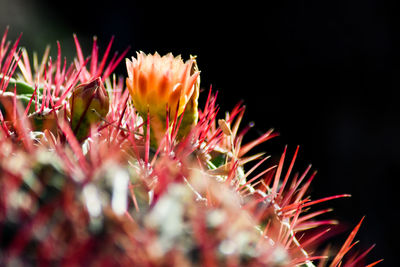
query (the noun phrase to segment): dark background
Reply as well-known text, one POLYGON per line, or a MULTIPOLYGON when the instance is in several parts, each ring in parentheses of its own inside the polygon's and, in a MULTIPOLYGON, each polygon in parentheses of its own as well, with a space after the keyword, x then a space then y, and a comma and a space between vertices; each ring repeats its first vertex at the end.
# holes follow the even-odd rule
MULTIPOLYGON (((224 4, 217 1, 156 2, 112 0, 104 3, 72 0, 66 1, 0 0, 0 32, 8 24, 13 38, 23 31, 22 44, 41 53, 48 42, 55 48, 55 41, 60 40, 64 54, 71 58, 73 49, 72 32, 77 34, 87 56, 90 50, 92 36, 97 35, 103 52, 111 35, 117 36, 113 48, 121 51, 131 44, 130 57, 137 51, 181 54, 186 59, 191 54, 198 56, 203 88, 207 90, 210 85, 219 92, 219 103, 223 111, 229 111, 240 99, 247 105, 246 122, 254 121, 256 125, 248 137, 253 138, 272 127, 282 134, 262 148, 278 156, 286 143, 291 155, 299 143, 301 154, 297 170, 302 172, 310 162, 319 173, 313 183, 311 195, 313 199, 341 193, 351 193, 353 198, 331 201, 328 206, 336 208, 331 216, 340 219, 350 230, 365 214, 366 218, 357 237, 361 243, 355 247, 364 248, 376 243, 376 247, 370 254, 369 261, 386 259, 380 266, 396 266, 395 253, 399 241, 398 216, 398 191, 396 183, 400 178, 400 106, 397 101, 400 87, 400 49, 399 6, 393 1, 371 0, 356 0, 258 1, 266 3, 241 2, 224 4)), ((126 76, 123 64, 117 71, 126 76)), ((337 239, 344 242, 344 234, 337 239)))

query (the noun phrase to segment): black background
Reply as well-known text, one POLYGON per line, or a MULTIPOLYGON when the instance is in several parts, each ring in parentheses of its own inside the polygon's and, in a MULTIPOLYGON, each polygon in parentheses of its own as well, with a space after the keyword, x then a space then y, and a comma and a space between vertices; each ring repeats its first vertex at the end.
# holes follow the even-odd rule
MULTIPOLYGON (((370 261, 385 258, 381 266, 395 266, 395 253, 399 241, 398 216, 398 188, 395 184, 400 177, 400 106, 397 101, 400 87, 400 49, 399 6, 393 1, 365 0, 351 0, 264 1, 239 1, 224 3, 216 1, 156 2, 112 0, 107 2, 63 1, 46 1, 0 0, 0 32, 9 23, 12 37, 23 31, 22 44, 41 53, 46 43, 55 44, 56 39, 61 41, 64 54, 68 56, 73 50, 72 32, 77 34, 88 56, 90 49, 92 36, 97 35, 103 52, 110 37, 115 34, 114 49, 121 51, 131 44, 130 57, 137 51, 181 54, 186 59, 190 54, 197 55, 201 71, 202 87, 207 91, 210 85, 219 92, 219 103, 222 111, 228 111, 241 99, 247 107, 245 122, 255 121, 255 126, 248 138, 253 138, 272 127, 282 134, 279 138, 262 146, 268 152, 279 155, 287 143, 290 154, 300 145, 300 159, 296 170, 303 171, 309 162, 319 172, 313 183, 311 195, 313 199, 341 193, 351 193, 353 198, 333 201, 327 205, 336 208, 331 216, 340 219, 350 230, 365 214, 366 218, 357 237, 362 242, 355 247, 364 248, 376 243, 376 248, 370 253, 370 261)), ((117 71, 126 76, 123 64, 117 71)), ((344 243, 345 235, 338 237, 344 243)))

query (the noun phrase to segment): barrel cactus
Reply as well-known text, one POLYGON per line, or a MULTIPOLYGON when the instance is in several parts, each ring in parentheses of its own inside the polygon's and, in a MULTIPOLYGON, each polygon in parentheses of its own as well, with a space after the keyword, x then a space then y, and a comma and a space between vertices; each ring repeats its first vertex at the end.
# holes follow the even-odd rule
POLYGON ((208 90, 205 103, 198 103, 200 84, 200 73, 194 56, 184 62, 179 56, 138 53, 136 58, 127 59, 127 78, 112 74, 128 53, 128 48, 122 54, 109 58, 112 40, 101 58, 95 38, 91 57, 85 57, 75 35, 76 57, 69 63, 61 57, 61 45, 57 43, 57 57, 53 62, 47 49, 39 65, 31 58, 25 48, 19 48, 19 38, 13 43, 7 41, 7 29, 0 44, 0 261, 2 266, 278 266, 365 266, 365 256, 369 250, 344 257, 354 245, 353 241, 361 223, 356 226, 339 249, 329 248, 330 226, 339 223, 335 220, 316 218, 332 210, 328 209, 318 210, 318 203, 349 196, 344 194, 313 200, 306 194, 316 173, 309 167, 301 174, 294 172, 299 146, 292 153, 286 146, 276 165, 266 153, 252 153, 253 149, 279 135, 271 129, 255 140, 245 143, 243 138, 252 126, 241 126, 245 108, 240 103, 221 117, 218 112, 217 96, 212 90, 208 90))

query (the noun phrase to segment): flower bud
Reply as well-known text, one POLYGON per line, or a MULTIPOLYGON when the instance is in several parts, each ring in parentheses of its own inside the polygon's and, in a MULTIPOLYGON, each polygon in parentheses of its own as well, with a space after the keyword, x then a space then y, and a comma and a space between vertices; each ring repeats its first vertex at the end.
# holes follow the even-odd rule
POLYGON ((71 115, 71 127, 76 136, 79 141, 83 141, 87 137, 90 130, 90 126, 99 122, 106 116, 109 110, 109 98, 106 90, 100 78, 96 78, 90 82, 78 85, 74 90, 69 100, 71 115))

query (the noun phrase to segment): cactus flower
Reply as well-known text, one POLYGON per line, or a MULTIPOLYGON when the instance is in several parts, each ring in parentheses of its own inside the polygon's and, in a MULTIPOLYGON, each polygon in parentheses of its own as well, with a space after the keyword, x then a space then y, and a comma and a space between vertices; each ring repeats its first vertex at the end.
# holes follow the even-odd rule
POLYGON ((175 57, 170 53, 161 57, 157 52, 153 55, 141 52, 137 54, 137 58, 132 57, 132 62, 128 58, 126 62, 128 75, 126 80, 126 84, 129 91, 135 108, 142 117, 146 118, 148 112, 150 116, 152 139, 154 142, 154 138, 158 140, 164 135, 167 115, 166 110, 168 106, 169 112, 169 121, 185 112, 181 127, 185 130, 189 126, 197 123, 197 102, 199 87, 199 73, 194 56, 184 63, 180 56, 175 57))
POLYGON ((109 110, 109 98, 104 86, 100 78, 97 78, 89 82, 81 84, 76 87, 72 94, 69 101, 71 112, 71 127, 79 141, 83 140, 88 134, 90 129, 90 125, 100 122, 107 114, 109 110))

